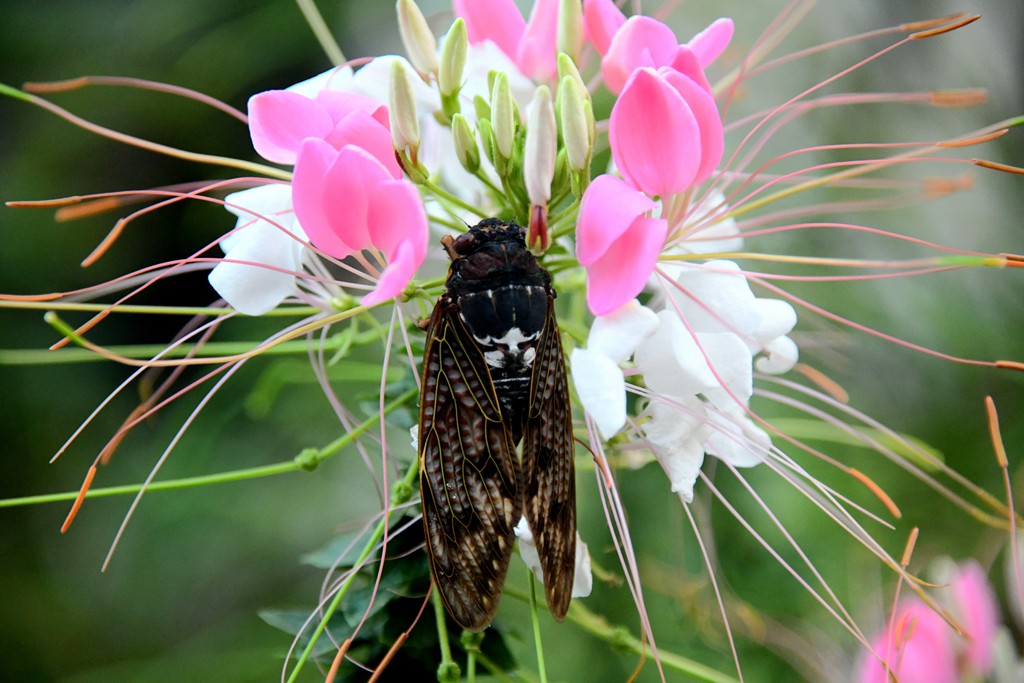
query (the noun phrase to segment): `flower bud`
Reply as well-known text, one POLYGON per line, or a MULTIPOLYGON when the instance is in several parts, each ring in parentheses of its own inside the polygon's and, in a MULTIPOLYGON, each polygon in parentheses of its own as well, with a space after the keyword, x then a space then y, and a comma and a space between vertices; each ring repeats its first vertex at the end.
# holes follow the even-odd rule
POLYGON ((462 166, 470 173, 475 173, 480 167, 480 154, 474 133, 467 119, 461 114, 455 114, 452 119, 451 126, 456 154, 462 166))
POLYGON ((391 67, 388 93, 390 126, 395 149, 401 153, 410 152, 414 157, 420 143, 420 138, 416 105, 409 76, 401 60, 394 60, 391 67))
POLYGON ((561 0, 558 13, 558 23, 557 48, 560 53, 565 53, 574 59, 579 57, 583 44, 584 29, 582 8, 582 4, 577 0, 561 0))
POLYGON ((586 84, 582 78, 574 61, 568 54, 560 53, 557 58, 558 74, 558 79, 560 83, 565 77, 571 77, 577 84, 581 93, 586 99, 590 100, 590 94, 587 89, 586 84))
POLYGON ((397 0, 396 7, 401 37, 407 53, 412 64, 422 76, 438 71, 437 47, 436 40, 419 8, 413 0, 397 0))
POLYGON ((462 79, 467 57, 468 40, 465 22, 460 17, 453 24, 444 40, 442 48, 438 74, 438 85, 441 95, 443 111, 449 118, 459 111, 458 94, 462 84, 462 79))
POLYGON ((566 76, 560 81, 559 90, 559 115, 561 126, 562 137, 570 166, 574 170, 584 170, 587 166, 591 150, 587 117, 587 102, 575 80, 570 76, 566 76))
POLYGON ((490 105, 491 111, 491 118, 497 154, 502 158, 507 159, 511 157, 515 138, 516 124, 516 110, 507 75, 501 72, 494 74, 490 105))
POLYGON ((551 185, 554 175, 557 150, 557 128, 550 90, 547 86, 540 86, 536 90, 529 109, 525 148, 524 169, 525 182, 528 196, 532 206, 546 207, 551 195, 551 185))

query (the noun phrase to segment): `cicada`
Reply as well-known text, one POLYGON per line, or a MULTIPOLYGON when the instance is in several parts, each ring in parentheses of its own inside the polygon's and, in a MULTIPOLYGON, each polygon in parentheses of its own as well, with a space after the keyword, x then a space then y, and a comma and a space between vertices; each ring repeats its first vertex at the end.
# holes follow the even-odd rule
POLYGON ((574 576, 576 531, 572 425, 564 356, 554 310, 555 291, 549 274, 527 248, 522 226, 487 218, 460 236, 441 239, 451 262, 445 289, 427 322, 419 424, 419 476, 427 552, 435 585, 450 615, 464 628, 477 631, 487 628, 496 612, 515 540, 514 527, 525 516, 536 543, 548 606, 556 619, 563 619, 569 606, 574 576))

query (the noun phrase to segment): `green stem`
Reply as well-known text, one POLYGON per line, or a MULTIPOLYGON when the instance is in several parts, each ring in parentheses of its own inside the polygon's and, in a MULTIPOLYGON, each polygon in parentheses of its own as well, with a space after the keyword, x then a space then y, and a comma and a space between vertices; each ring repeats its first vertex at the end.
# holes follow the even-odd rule
MULTIPOLYGON (((86 312, 103 312, 129 314, 153 314, 199 316, 209 316, 213 317, 231 315, 236 313, 233 309, 221 307, 201 307, 167 306, 123 304, 85 303, 50 301, 12 301, 0 299, 0 308, 39 310, 66 310, 86 312)), ((319 314, 321 309, 311 306, 281 306, 259 316, 264 317, 297 316, 304 317, 319 314)))
MULTIPOLYGON (((319 449, 307 449, 291 460, 275 464, 201 476, 154 482, 145 487, 147 491, 170 490, 247 480, 301 470, 311 470, 338 452, 379 422, 381 418, 414 398, 418 393, 418 389, 410 389, 384 407, 382 415, 371 416, 335 441, 319 449)), ((0 508, 68 501, 73 500, 79 495, 78 491, 14 498, 0 499, 0 508)), ((136 494, 143 488, 141 484, 91 489, 86 493, 86 498, 136 494)))
MULTIPOLYGON (((234 356, 251 351, 258 345, 250 342, 207 342, 197 350, 192 345, 181 345, 169 350, 166 345, 131 345, 103 347, 122 357, 137 359, 150 359, 160 355, 161 360, 189 357, 211 357, 234 356)), ((0 365, 40 365, 108 361, 109 359, 88 348, 67 348, 52 351, 44 349, 0 349, 0 365)), ((305 353, 309 352, 309 344, 303 339, 283 343, 267 349, 262 355, 281 355, 305 353)), ((341 346, 345 339, 330 339, 323 344, 323 348, 329 352, 341 346)))
POLYGON ((439 648, 441 652, 441 662, 438 667, 437 678, 440 683, 446 683, 458 681, 461 675, 458 666, 453 657, 448 636, 445 608, 439 591, 435 585, 431 597, 434 610, 436 627, 437 628, 439 648))
MULTIPOLYGON (((567 620, 583 629, 582 630, 607 642, 618 648, 625 649, 643 656, 651 647, 634 636, 624 627, 616 627, 609 624, 605 618, 590 611, 577 600, 572 605, 567 616, 567 620)), ((689 675, 695 679, 709 683, 739 683, 737 679, 698 662, 659 648, 657 656, 662 665, 670 669, 689 675)))
POLYGON ((540 679, 540 683, 547 683, 546 671, 538 610, 538 606, 536 596, 536 581, 533 572, 529 572, 530 600, 531 615, 537 660, 538 672, 540 679))
MULTIPOLYGON (((368 539, 354 565, 359 566, 369 557, 382 537, 396 508, 409 500, 418 471, 418 461, 413 461, 402 480, 393 489, 389 508, 368 539)), ((313 633, 308 644, 296 661, 295 666, 287 679, 288 683, 294 683, 303 667, 308 660, 319 639, 326 630, 327 625, 351 587, 358 572, 352 572, 342 583, 313 633)))
POLYGON ((479 208, 467 203, 428 179, 424 179, 420 184, 434 194, 436 198, 442 201, 450 203, 481 218, 486 217, 479 208))
MULTIPOLYGON (((629 651, 639 655, 645 655, 651 647, 630 633, 626 627, 612 625, 603 617, 587 609, 580 600, 574 600, 566 616, 567 621, 579 627, 585 632, 607 642, 617 648, 629 651)), ((733 677, 683 656, 658 648, 658 658, 662 665, 670 669, 689 675, 695 679, 709 683, 740 683, 733 677)), ((506 595, 528 603, 531 597, 507 585, 504 591, 506 595)))
POLYGON ((312 0, 295 0, 298 6, 317 40, 328 57, 335 66, 343 65, 346 61, 343 52, 331 33, 321 14, 312 0))

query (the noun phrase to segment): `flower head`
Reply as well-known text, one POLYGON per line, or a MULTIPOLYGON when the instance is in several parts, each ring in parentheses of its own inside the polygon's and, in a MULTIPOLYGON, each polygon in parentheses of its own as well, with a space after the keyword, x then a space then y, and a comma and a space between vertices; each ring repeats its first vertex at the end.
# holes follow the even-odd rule
POLYGON ((991 672, 996 634, 999 628, 998 612, 992 590, 980 566, 973 561, 949 569, 945 578, 948 583, 947 603, 951 614, 963 630, 963 635, 958 635, 939 613, 919 600, 911 599, 900 605, 884 631, 872 643, 873 655, 864 653, 857 675, 857 683, 884 683, 894 677, 903 683, 954 683, 967 680, 980 680, 991 672))

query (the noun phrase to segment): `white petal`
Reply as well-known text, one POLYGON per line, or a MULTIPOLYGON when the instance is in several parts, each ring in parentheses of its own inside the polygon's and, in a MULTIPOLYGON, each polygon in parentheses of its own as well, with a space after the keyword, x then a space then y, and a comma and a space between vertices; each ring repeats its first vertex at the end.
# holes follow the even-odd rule
MULTIPOLYGON (((383 103, 388 103, 388 91, 392 63, 399 60, 411 75, 417 73, 412 65, 403 57, 395 55, 383 55, 375 58, 358 69, 344 90, 365 95, 383 103)), ((417 109, 420 114, 432 114, 440 109, 440 98, 439 93, 418 77, 411 77, 410 80, 417 109)))
POLYGON ((704 458, 703 442, 709 432, 698 415, 704 412, 703 403, 693 398, 683 404, 687 411, 659 402, 653 402, 649 408, 651 419, 644 427, 645 434, 653 452, 668 477, 673 492, 677 493, 684 502, 688 503, 693 501, 693 486, 699 474, 704 458))
MULTIPOLYGON (((287 227, 293 223, 294 219, 291 196, 291 188, 289 184, 272 183, 251 188, 230 194, 224 198, 226 210, 238 217, 235 228, 241 228, 265 217, 287 227)), ((238 241, 243 230, 237 230, 220 241, 220 246, 227 253, 238 241)))
POLYGON ((618 363, 629 359, 639 345, 657 329, 660 323, 656 313, 634 299, 612 313, 595 319, 588 337, 587 348, 604 355, 618 363))
POLYGON ((672 310, 659 312, 661 325, 655 333, 639 347, 636 353, 636 363, 643 373, 648 387, 656 393, 671 396, 689 396, 724 385, 744 401, 748 400, 752 392, 751 351, 740 338, 731 333, 698 334, 696 341, 672 310))
POLYGON ((755 308, 759 314, 759 321, 751 336, 764 343, 787 334, 793 329, 797 321, 797 316, 795 310, 788 302, 777 299, 758 298, 755 302, 755 308))
POLYGON ((591 594, 593 586, 593 579, 591 567, 591 561, 588 547, 577 532, 576 539, 574 580, 571 596, 573 598, 582 598, 587 597, 591 594))
POLYGON ((520 554, 524 562, 531 571, 542 581, 542 573, 534 539, 527 520, 524 516, 522 516, 513 531, 519 540, 519 546, 520 554))
POLYGON ((585 410, 594 420, 603 439, 609 439, 624 426, 626 419, 626 402, 624 377, 620 368, 608 357, 588 349, 576 349, 571 353, 570 366, 576 391, 585 410))
MULTIPOLYGON (((571 598, 580 598, 589 596, 592 590, 593 582, 590 557, 588 547, 576 533, 576 544, 574 580, 571 598)), ((518 545, 521 558, 526 565, 538 580, 543 584, 544 580, 539 557, 531 530, 525 517, 522 517, 514 529, 519 541, 518 545)))
POLYGON ((733 412, 718 412, 709 408, 708 413, 709 422, 715 430, 706 443, 708 453, 736 467, 751 467, 762 463, 767 459, 771 445, 771 438, 743 413, 733 412))
MULTIPOLYGON (((717 221, 698 230, 688 232, 685 240, 677 246, 682 251, 692 253, 711 253, 736 251, 742 248, 743 242, 737 223, 733 218, 718 219, 717 221)), ((712 211, 717 215, 721 215, 729 210, 724 204, 725 200, 724 196, 719 190, 714 190, 698 205, 687 219, 687 224, 694 225, 701 221, 712 211)))
POLYGON ((286 89, 300 94, 312 99, 320 92, 327 89, 345 91, 349 90, 350 83, 353 76, 353 69, 348 66, 332 68, 316 76, 291 86, 286 89))
POLYGON ((760 314, 756 307, 755 298, 738 265, 730 261, 718 260, 685 270, 679 275, 676 281, 685 292, 669 288, 683 315, 696 332, 732 332, 742 335, 752 335, 760 320, 760 314))
POLYGON ((709 387, 718 385, 715 380, 694 341, 674 311, 662 311, 658 315, 661 322, 657 330, 638 347, 635 354, 635 362, 643 374, 648 388, 656 394, 678 397, 694 395, 709 387), (700 365, 691 361, 695 358, 700 359, 700 365))
POLYGON ((755 361, 756 368, 760 371, 770 374, 782 374, 791 370, 795 365, 799 356, 798 346, 787 336, 781 336, 765 344, 762 349, 764 354, 755 361))
POLYGON ((264 265, 222 262, 209 273, 209 283, 233 308, 247 315, 261 315, 273 309, 296 290, 295 272, 300 271, 303 246, 294 236, 267 222, 261 220, 239 230, 225 258, 264 265))

